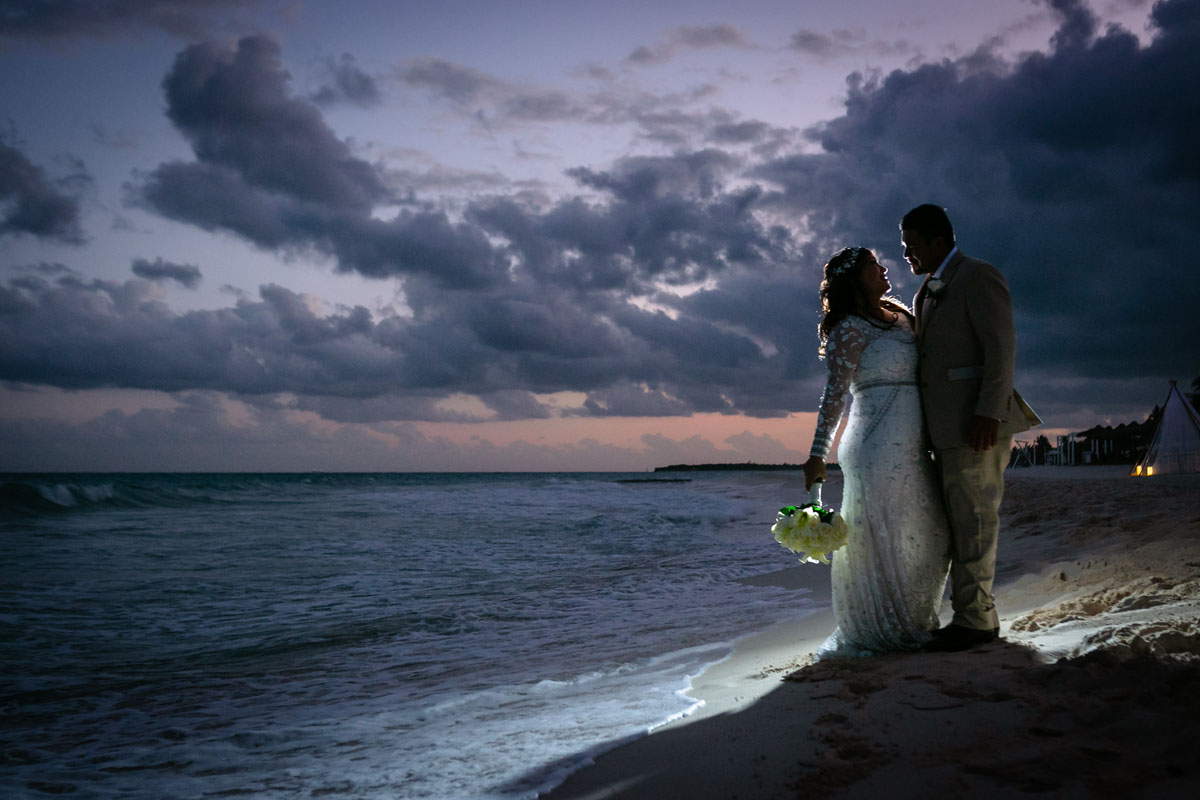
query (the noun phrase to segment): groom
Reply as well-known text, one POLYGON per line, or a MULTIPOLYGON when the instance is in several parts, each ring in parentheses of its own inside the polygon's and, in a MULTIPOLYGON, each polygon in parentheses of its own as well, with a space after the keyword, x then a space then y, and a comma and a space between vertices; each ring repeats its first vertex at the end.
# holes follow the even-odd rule
POLYGON ((993 265, 958 251, 952 226, 943 208, 927 203, 911 210, 900 223, 904 255, 914 274, 926 276, 914 300, 920 352, 919 380, 927 430, 939 470, 952 539, 950 582, 954 615, 951 624, 934 632, 934 639, 923 648, 929 651, 959 651, 996 639, 999 633, 999 620, 992 595, 1004 472, 1009 458, 1012 435, 1041 422, 1013 389, 1015 337, 1010 297, 1005 279, 993 265))

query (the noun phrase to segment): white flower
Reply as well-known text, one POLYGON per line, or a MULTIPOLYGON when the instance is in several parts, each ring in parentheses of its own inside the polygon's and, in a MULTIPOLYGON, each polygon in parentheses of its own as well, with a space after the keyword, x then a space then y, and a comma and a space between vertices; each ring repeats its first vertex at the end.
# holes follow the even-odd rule
POLYGON ((821 515, 811 507, 796 508, 790 507, 780 511, 771 530, 777 542, 789 550, 798 554, 802 562, 830 564, 828 554, 845 545, 848 531, 845 521, 840 514, 833 514, 827 522, 821 520, 821 515))
POLYGON ((927 295, 931 298, 935 299, 943 293, 946 287, 945 282, 937 278, 932 278, 927 285, 927 295))

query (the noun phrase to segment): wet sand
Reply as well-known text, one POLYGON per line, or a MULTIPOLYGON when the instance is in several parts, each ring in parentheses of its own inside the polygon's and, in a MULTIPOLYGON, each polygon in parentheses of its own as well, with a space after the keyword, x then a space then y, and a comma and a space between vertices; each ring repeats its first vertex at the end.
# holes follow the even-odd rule
MULTIPOLYGON (((850 798, 987 797, 1194 797, 1200 778, 1196 755, 1200 732, 1200 475, 1130 478, 1122 467, 1012 469, 1007 475, 996 592, 1002 640, 957 654, 905 654, 814 662, 812 654, 834 627, 828 610, 741 641, 732 657, 694 680, 694 694, 706 702, 694 715, 606 753, 550 794, 552 798, 850 798)), ((802 565, 751 580, 812 588, 818 565, 802 565)), ((746 481, 795 479, 747 475, 746 481)))

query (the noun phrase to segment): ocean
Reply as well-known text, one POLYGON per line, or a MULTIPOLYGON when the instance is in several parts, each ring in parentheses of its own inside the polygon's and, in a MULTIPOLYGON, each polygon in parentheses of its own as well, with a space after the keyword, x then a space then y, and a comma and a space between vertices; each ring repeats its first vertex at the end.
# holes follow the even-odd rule
POLYGON ((804 616, 826 601, 807 592, 744 583, 743 579, 796 565, 768 532, 778 506, 799 501, 779 494, 784 479, 767 473, 698 472, 609 474, 113 474, 0 476, 0 796, 7 798, 192 798, 229 796, 484 800, 538 797, 599 753, 696 709, 690 680, 730 654, 737 638, 804 616))

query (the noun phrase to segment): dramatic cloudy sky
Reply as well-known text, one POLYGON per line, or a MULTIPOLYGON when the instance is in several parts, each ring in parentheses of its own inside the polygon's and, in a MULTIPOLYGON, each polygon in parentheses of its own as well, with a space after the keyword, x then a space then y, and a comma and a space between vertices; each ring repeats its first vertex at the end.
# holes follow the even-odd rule
POLYGON ((0 470, 633 470, 682 461, 803 461, 825 372, 815 353, 819 267, 839 245, 876 247, 901 297, 917 287, 902 259, 896 221, 911 205, 932 200, 949 208, 963 249, 1002 267, 1014 292, 1019 340, 1018 384, 1053 433, 1144 418, 1173 380, 1199 376, 1197 234, 1200 230, 1200 0, 843 0, 839 3, 782 1, 474 0, 2 0, 0 25, 0 470))

